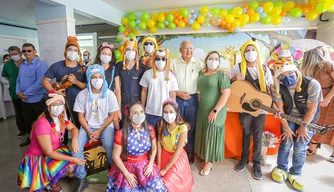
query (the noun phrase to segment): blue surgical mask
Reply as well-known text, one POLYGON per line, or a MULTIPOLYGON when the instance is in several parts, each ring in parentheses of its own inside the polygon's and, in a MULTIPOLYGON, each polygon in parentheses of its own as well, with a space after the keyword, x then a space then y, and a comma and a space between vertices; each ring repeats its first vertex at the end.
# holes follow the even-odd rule
POLYGON ((291 87, 295 85, 297 81, 296 75, 291 75, 289 76, 285 76, 285 77, 280 79, 280 82, 284 85, 288 87, 291 87))

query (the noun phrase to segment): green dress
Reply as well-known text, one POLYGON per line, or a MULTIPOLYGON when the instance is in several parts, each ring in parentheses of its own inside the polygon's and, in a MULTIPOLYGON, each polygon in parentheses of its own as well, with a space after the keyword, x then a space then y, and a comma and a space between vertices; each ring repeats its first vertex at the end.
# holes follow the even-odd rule
POLYGON ((227 110, 225 105, 218 113, 217 116, 216 121, 212 123, 208 123, 208 117, 210 113, 216 105, 221 95, 221 89, 230 89, 230 79, 222 72, 218 72, 214 74, 209 76, 205 76, 201 71, 198 80, 198 87, 200 94, 200 100, 197 112, 197 118, 195 134, 195 152, 203 159, 207 162, 216 162, 220 161, 224 159, 224 147, 225 125, 227 110))

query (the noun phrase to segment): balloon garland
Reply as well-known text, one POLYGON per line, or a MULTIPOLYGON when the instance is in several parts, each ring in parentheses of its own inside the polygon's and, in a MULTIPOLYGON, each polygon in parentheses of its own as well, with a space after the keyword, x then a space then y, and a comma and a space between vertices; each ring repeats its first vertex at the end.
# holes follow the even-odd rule
POLYGON ((187 8, 181 8, 167 12, 162 11, 158 13, 156 12, 149 14, 148 12, 144 12, 139 16, 134 13, 130 13, 121 19, 122 25, 118 28, 119 32, 117 36, 118 42, 122 41, 124 37, 134 38, 141 33, 139 32, 146 30, 153 34, 160 30, 166 29, 173 30, 176 28, 182 28, 189 27, 196 31, 200 30, 201 26, 212 26, 227 30, 229 32, 237 32, 248 24, 256 23, 259 22, 265 25, 271 24, 273 25, 288 24, 291 19, 304 17, 309 21, 313 21, 317 19, 321 13, 327 12, 334 12, 334 0, 309 0, 303 4, 296 4, 292 1, 288 1, 284 3, 282 1, 272 2, 271 1, 258 3, 258 1, 254 1, 249 4, 244 4, 241 8, 240 6, 226 10, 218 7, 209 8, 208 6, 202 6, 198 12, 187 8))

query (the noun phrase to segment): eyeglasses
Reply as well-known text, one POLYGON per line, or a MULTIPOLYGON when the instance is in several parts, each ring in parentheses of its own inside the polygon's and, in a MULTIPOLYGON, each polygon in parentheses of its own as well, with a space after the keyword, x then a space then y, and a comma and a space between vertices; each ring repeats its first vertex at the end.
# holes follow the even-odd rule
POLYGON ((22 50, 23 53, 27 53, 26 52, 30 53, 34 50, 22 50))
POLYGON ((158 61, 163 60, 161 61, 166 61, 168 59, 164 57, 160 58, 156 57, 155 60, 158 61))
POLYGON ((65 135, 64 131, 59 131, 58 134, 59 132, 60 140, 59 138, 60 142, 62 142, 64 141, 64 133, 65 135))
POLYGON ((149 45, 153 46, 155 44, 152 42, 145 42, 144 44, 145 46, 149 45))

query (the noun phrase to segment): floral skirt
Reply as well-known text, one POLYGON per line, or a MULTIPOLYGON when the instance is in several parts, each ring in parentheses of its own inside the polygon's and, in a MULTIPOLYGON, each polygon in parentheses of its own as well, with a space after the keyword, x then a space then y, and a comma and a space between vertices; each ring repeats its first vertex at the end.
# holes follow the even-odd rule
MULTIPOLYGON (((47 185, 55 183, 62 177, 63 177, 66 172, 68 167, 73 164, 69 161, 57 160, 50 158, 44 155, 40 156, 24 156, 19 166, 17 182, 21 189, 29 189, 29 191, 42 191, 47 185)), ((67 146, 62 146, 55 151, 65 155, 71 156, 71 152, 67 146)))
POLYGON ((135 163, 125 162, 123 161, 124 165, 130 173, 134 174, 137 178, 137 183, 138 181, 137 187, 132 188, 130 187, 126 178, 121 171, 116 165, 115 162, 112 166, 110 170, 108 175, 108 179, 107 192, 130 192, 128 191, 135 192, 167 192, 167 190, 164 185, 158 169, 156 165, 154 163, 153 167, 153 171, 151 175, 147 177, 144 174, 144 170, 148 163, 148 160, 143 160, 145 161, 140 161, 135 163))

